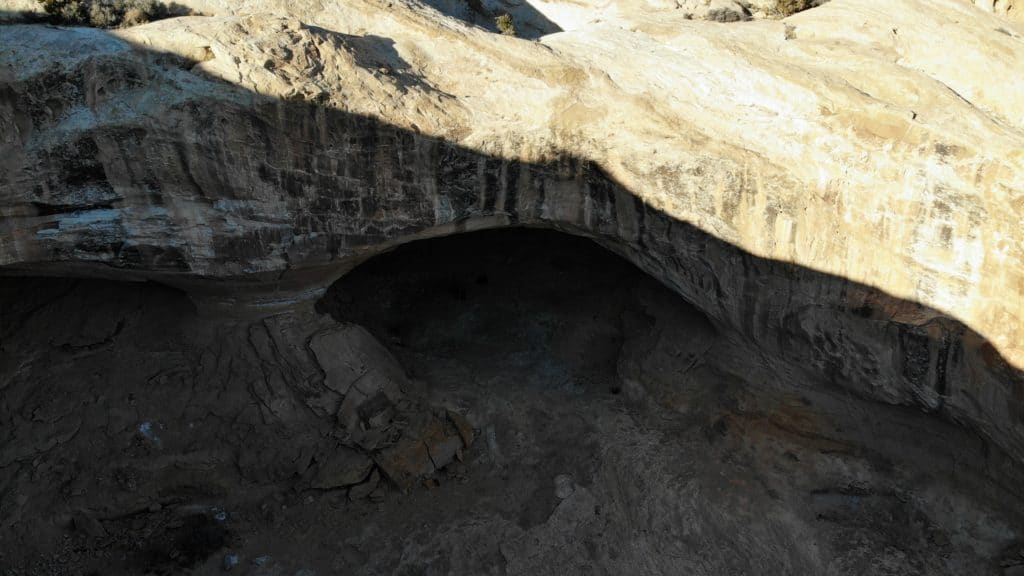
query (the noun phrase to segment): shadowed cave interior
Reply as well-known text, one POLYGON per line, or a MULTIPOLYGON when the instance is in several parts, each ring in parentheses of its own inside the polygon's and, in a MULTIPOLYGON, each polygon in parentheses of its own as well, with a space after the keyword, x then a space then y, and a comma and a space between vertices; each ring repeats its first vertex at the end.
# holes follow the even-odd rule
POLYGON ((255 322, 200 316, 184 294, 158 285, 46 278, 0 278, 0 429, 6 434, 0 464, 0 565, 13 574, 209 574, 227 568, 256 575, 335 574, 1000 574, 1024 563, 1020 502, 1009 479, 987 465, 985 443, 976 434, 913 409, 870 402, 824 384, 798 381, 764 361, 756 346, 722 328, 633 265, 587 239, 549 230, 522 229, 478 232, 411 243, 370 259, 332 285, 313 312, 296 312, 255 322), (331 383, 348 370, 356 375, 343 391, 331 383), (366 396, 346 411, 356 388, 366 396))

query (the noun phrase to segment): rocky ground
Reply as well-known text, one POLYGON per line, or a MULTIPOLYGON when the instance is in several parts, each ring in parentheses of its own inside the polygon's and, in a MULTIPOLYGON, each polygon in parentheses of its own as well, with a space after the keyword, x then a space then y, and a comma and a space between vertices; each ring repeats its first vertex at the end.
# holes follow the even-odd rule
POLYGON ((198 314, 185 295, 156 285, 56 279, 5 279, 0 282, 0 574, 213 574, 224 570, 255 575, 371 574, 1017 574, 1024 569, 1024 520, 1018 468, 977 435, 916 411, 865 401, 778 367, 628 264, 589 241, 551 232, 502 231, 415 243, 371 260, 335 284, 313 312, 263 320, 212 321, 198 314), (345 369, 359 370, 356 387, 383 382, 356 407, 354 427, 340 395, 327 389, 345 369))

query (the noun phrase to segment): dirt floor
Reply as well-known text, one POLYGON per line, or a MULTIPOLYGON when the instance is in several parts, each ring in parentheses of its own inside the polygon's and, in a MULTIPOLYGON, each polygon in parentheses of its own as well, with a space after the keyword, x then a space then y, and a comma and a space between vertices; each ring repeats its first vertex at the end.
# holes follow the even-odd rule
POLYGON ((1020 468, 975 434, 914 410, 867 402, 770 361, 623 260, 584 239, 544 231, 501 231, 414 243, 369 261, 335 284, 311 314, 298 312, 256 322, 202 317, 183 294, 157 285, 57 279, 0 279, 0 574, 241 574, 287 576, 346 574, 445 575, 738 574, 1024 574, 1024 505, 1020 468), (358 382, 339 389, 336 375, 358 364, 358 382), (355 405, 356 389, 372 378, 380 382, 355 405))

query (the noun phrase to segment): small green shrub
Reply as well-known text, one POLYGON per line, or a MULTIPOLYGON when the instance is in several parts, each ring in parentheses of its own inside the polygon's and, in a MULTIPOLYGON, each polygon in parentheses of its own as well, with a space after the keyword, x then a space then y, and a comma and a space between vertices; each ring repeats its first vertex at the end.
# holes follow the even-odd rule
POLYGON ((38 0, 52 21, 61 24, 110 28, 134 25, 171 16, 171 11, 164 5, 154 0, 38 0))
POLYGON ((131 26, 140 24, 164 17, 169 16, 168 11, 154 0, 135 0, 132 6, 125 10, 121 23, 125 26, 131 26))
POLYGON ((511 15, 506 13, 499 16, 494 20, 498 29, 503 35, 516 36, 516 31, 513 20, 511 15))
POLYGON ((774 11, 777 16, 782 18, 790 16, 797 13, 820 5, 828 0, 776 0, 774 11))
POLYGON ((89 9, 89 24, 94 27, 103 28, 112 28, 117 26, 120 22, 120 16, 115 10, 113 5, 103 2, 93 2, 89 9))
POLYGON ((39 0, 44 9, 44 11, 57 21, 73 24, 78 24, 87 20, 87 6, 81 2, 74 0, 39 0))
POLYGON ((726 23, 729 22, 736 22, 750 20, 750 15, 744 11, 738 11, 727 8, 718 8, 709 11, 706 17, 707 20, 726 23))

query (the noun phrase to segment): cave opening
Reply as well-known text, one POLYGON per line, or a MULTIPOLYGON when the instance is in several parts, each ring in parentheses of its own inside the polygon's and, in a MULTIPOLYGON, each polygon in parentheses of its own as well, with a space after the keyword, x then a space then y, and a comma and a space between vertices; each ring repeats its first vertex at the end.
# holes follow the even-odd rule
POLYGON ((481 436, 465 462, 438 473, 462 479, 468 467, 483 466, 490 472, 477 476, 474 491, 484 509, 492 509, 526 529, 543 524, 567 492, 593 483, 605 451, 618 443, 605 437, 618 434, 639 434, 630 421, 629 412, 648 401, 651 388, 664 395, 659 400, 695 420, 686 424, 713 430, 714 422, 688 404, 716 403, 729 385, 727 378, 703 358, 716 339, 716 331, 704 315, 635 266, 589 239, 552 230, 523 228, 483 231, 412 242, 365 262, 331 286, 316 308, 340 322, 362 325, 390 350, 410 377, 411 394, 467 414, 481 436))
POLYGON ((1021 498, 1007 472, 972 432, 916 410, 873 402, 812 379, 731 333, 634 265, 589 239, 551 230, 509 228, 414 241, 368 259, 332 284, 315 307, 276 311, 264 317, 221 317, 193 306, 187 294, 154 284, 47 278, 0 278, 0 428, 8 435, 0 447, 0 541, 17 544, 0 561, 28 573, 53 573, 62 565, 103 574, 210 573, 237 562, 252 574, 658 574, 694 573, 997 574, 1021 557, 1021 498))
MULTIPOLYGON (((459 381, 456 371, 463 370, 476 385, 494 381, 498 387, 518 387, 572 394, 620 394, 625 380, 635 376, 639 339, 657 337, 651 333, 673 330, 673 350, 663 354, 679 356, 677 365, 661 367, 681 374, 692 367, 716 339, 716 330, 703 314, 629 262, 586 238, 546 229, 507 229, 483 231, 414 242, 369 260, 332 285, 317 307, 339 321, 361 324, 398 356, 408 371, 442 381, 459 381), (428 374, 438 366, 435 360, 451 361, 452 374, 428 374)), ((644 352, 650 352, 656 344, 647 341, 644 352)))
MULTIPOLYGON (((480 436, 463 460, 441 469, 400 507, 386 509, 377 521, 407 538, 421 541, 398 567, 428 569, 436 563, 480 573, 501 564, 508 573, 629 573, 702 573, 819 573, 827 568, 839 573, 936 572, 987 569, 984 558, 1012 554, 1018 503, 997 513, 998 502, 1014 500, 1000 484, 974 473, 984 466, 968 446, 977 441, 970 433, 911 410, 876 403, 803 379, 801 369, 766 360, 756 344, 740 339, 633 264, 587 238, 545 229, 500 229, 415 241, 365 262, 332 285, 316 309, 340 322, 363 325, 395 355, 409 375, 412 393, 467 414, 480 436), (949 522, 966 509, 985 534, 949 522), (417 528, 427 518, 469 529, 417 528), (984 503, 976 499, 983 484, 1002 496, 984 503)), ((396 568, 382 558, 377 569, 396 568)))

